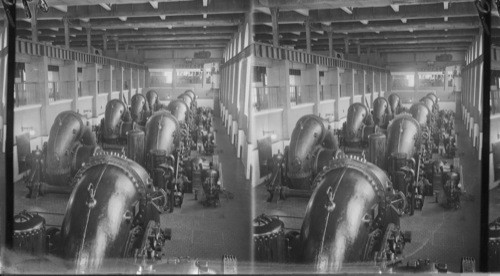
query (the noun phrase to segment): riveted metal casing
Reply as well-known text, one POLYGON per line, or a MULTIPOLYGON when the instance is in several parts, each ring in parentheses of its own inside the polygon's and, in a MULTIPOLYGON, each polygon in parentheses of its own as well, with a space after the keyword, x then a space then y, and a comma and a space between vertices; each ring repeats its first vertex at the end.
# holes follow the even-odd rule
POLYGON ((372 253, 366 251, 369 235, 374 229, 385 229, 390 222, 399 225, 399 217, 390 215, 387 191, 392 186, 386 173, 378 167, 361 158, 353 156, 340 156, 333 159, 329 167, 322 171, 314 180, 316 187, 308 203, 300 235, 300 247, 302 254, 300 258, 302 262, 315 264, 317 271, 330 272, 339 271, 344 263, 371 261, 372 253))
POLYGON ((90 272, 98 270, 106 259, 131 257, 133 246, 128 245, 131 230, 139 225, 144 230, 151 220, 159 222, 159 213, 148 202, 148 198, 152 191, 152 182, 144 168, 135 162, 115 153, 106 153, 102 152, 90 159, 74 178, 73 183, 74 187, 68 202, 62 226, 61 233, 63 248, 63 255, 68 258, 73 259, 78 272, 90 272))
POLYGON ((36 213, 32 213, 24 211, 14 216, 13 225, 14 230, 13 239, 13 249, 17 251, 27 252, 27 253, 35 255, 41 255, 46 253, 47 249, 45 229, 45 219, 36 213))
POLYGON ((389 106, 393 115, 395 115, 399 114, 401 106, 401 102, 400 98, 397 94, 393 93, 388 97, 389 106))
POLYGON ((392 117, 392 113, 388 100, 383 97, 379 97, 374 100, 373 105, 373 116, 374 124, 379 127, 383 128, 387 128, 388 124, 392 117))

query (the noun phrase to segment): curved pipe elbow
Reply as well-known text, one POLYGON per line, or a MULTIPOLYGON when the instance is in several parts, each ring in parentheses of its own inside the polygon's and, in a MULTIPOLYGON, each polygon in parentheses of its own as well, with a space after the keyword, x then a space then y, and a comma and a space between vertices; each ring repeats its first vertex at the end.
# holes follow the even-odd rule
POLYGON ((180 100, 184 101, 190 109, 192 107, 193 99, 187 94, 182 94, 177 98, 180 100))
POLYGON ((389 102, 389 106, 393 115, 397 115, 398 114, 400 109, 401 109, 401 102, 400 98, 397 94, 393 93, 394 94, 389 95, 388 102, 389 102))
POLYGON ((178 140, 179 123, 173 115, 167 111, 160 111, 153 114, 148 120, 145 127, 145 157, 150 151, 157 150, 165 150, 169 155, 177 147, 179 138, 178 140))
POLYGON ((379 97, 374 101, 373 106, 373 118, 374 124, 378 126, 383 128, 387 128, 387 126, 392 115, 392 112, 388 102, 385 98, 381 97, 379 97))
POLYGON ((178 121, 180 124, 187 122, 189 110, 189 107, 184 101, 180 100, 173 100, 175 101, 171 101, 167 107, 167 109, 178 121))
POLYGON ((416 150, 416 147, 421 135, 420 126, 418 122, 409 114, 401 114, 396 117, 390 124, 387 131, 387 152, 388 156, 405 154, 407 158, 412 158, 416 150))
POLYGON ((360 103, 354 103, 348 108, 347 118, 345 126, 345 138, 346 142, 360 142, 362 138, 361 135, 361 128, 365 125, 367 118, 369 114, 368 110, 366 106, 360 103))
MULTIPOLYGON (((146 204, 146 200, 151 191, 148 187, 151 181, 146 171, 139 165, 131 160, 103 154, 93 158, 92 163, 81 169, 74 179, 74 186, 68 204, 61 229, 62 249, 64 257, 71 259, 77 271, 87 273, 97 272, 107 259, 128 257, 132 257, 137 245, 127 245, 131 229, 137 225, 145 229, 149 221, 153 220, 159 222, 159 215, 150 209, 146 204), (82 214, 86 215, 86 219, 82 219, 82 214)), ((140 232, 138 236, 142 236, 145 232, 140 232)))
POLYGON ((160 105, 159 100, 159 98, 157 92, 154 90, 150 90, 146 93, 146 97, 149 110, 150 110, 153 112, 158 110, 160 105))
POLYGON ((106 106, 104 119, 102 129, 103 127, 103 137, 105 141, 113 140, 115 139, 122 138, 120 131, 120 127, 123 122, 127 122, 131 121, 130 115, 127 107, 123 101, 116 99, 112 99, 114 100, 109 101, 106 106))
POLYGON ((313 166, 312 156, 316 148, 322 145, 326 135, 326 131, 324 123, 322 119, 315 115, 305 115, 299 119, 292 133, 291 139, 288 152, 287 164, 288 170, 287 176, 292 179, 292 185, 296 188, 307 189, 310 184, 306 179, 312 176, 313 166))
POLYGON ((424 103, 431 112, 434 112, 434 103, 433 99, 428 97, 428 96, 427 96, 420 99, 420 102, 424 103))
POLYGON ((89 126, 84 125, 82 116, 75 112, 71 111, 66 111, 59 114, 56 118, 51 128, 47 148, 47 154, 46 159, 47 167, 46 171, 49 178, 53 185, 64 185, 68 183, 68 179, 74 169, 72 166, 73 150, 75 146, 82 143, 89 146, 96 146, 95 137, 89 126))
MULTIPOLYGON (((385 210, 387 203, 384 195, 390 186, 390 181, 384 171, 370 163, 348 158, 333 159, 331 166, 318 175, 315 180, 316 186, 307 206, 306 213, 302 226, 300 237, 301 261, 315 264, 318 270, 324 272, 336 272, 340 271, 344 263, 357 262, 363 262, 373 259, 372 252, 365 252, 372 227, 386 222, 378 222, 376 214, 381 214, 380 210, 385 210)), ((386 217, 380 217, 381 221, 385 221, 386 217)), ((398 218, 394 218, 397 224, 399 224, 398 218)))
POLYGON ((145 96, 141 94, 136 94, 132 97, 131 102, 130 112, 131 118, 132 120, 139 124, 144 124, 150 114, 150 109, 145 96))

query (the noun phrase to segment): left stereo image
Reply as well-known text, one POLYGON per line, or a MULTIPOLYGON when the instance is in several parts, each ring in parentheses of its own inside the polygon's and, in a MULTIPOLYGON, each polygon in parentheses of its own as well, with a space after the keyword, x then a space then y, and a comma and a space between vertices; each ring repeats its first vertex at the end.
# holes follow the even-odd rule
POLYGON ((13 194, 5 195, 13 198, 13 248, 6 251, 2 270, 9 273, 178 273, 185 274, 246 272, 251 260, 251 191, 246 184, 241 162, 236 157, 236 149, 227 135, 219 115, 218 96, 221 79, 219 73, 225 45, 242 35, 248 3, 231 3, 232 14, 216 11, 223 1, 122 1, 90 5, 90 2, 33 0, 14 3, 16 13, 15 66, 10 73, 14 79, 13 174, 13 194), (192 13, 179 20, 177 14, 192 13))

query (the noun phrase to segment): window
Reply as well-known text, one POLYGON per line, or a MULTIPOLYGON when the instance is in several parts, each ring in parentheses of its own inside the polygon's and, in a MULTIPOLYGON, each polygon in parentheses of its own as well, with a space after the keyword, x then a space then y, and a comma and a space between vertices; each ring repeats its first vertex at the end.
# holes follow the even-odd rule
POLYGON ((178 85, 189 84, 202 84, 202 73, 203 75, 202 69, 177 69, 176 72, 176 82, 178 85))
POLYGON ((48 83, 49 101, 56 101, 60 99, 59 90, 59 67, 57 66, 52 65, 48 65, 48 83))
POLYGON ((420 72, 418 73, 419 79, 419 88, 429 88, 444 87, 444 73, 440 71, 436 72, 420 72))
POLYGON ((490 81, 491 91, 490 90, 491 95, 490 100, 491 114, 495 114, 500 113, 500 71, 496 70, 492 70, 491 73, 491 77, 490 81))
POLYGON ((150 87, 160 87, 169 86, 172 84, 173 74, 173 69, 151 69, 149 70, 150 74, 150 87))
POLYGON ((289 87, 290 91, 290 100, 291 106, 294 106, 298 104, 300 96, 300 91, 298 86, 291 86, 289 87))
POLYGON ((299 88, 300 80, 300 70, 290 69, 289 74, 290 72, 289 81, 289 85, 290 100, 291 106, 294 106, 300 103, 300 86, 299 88))
POLYGON ((289 69, 289 75, 292 76, 301 76, 301 70, 299 69, 289 69))
POLYGON ((266 67, 257 66, 253 66, 253 82, 262 82, 265 86, 266 72, 266 67))
POLYGON ((320 93, 320 101, 323 101, 325 99, 324 90, 324 71, 319 71, 319 77, 320 93))
POLYGON ((214 75, 217 74, 218 74, 218 70, 219 64, 217 63, 206 63, 205 65, 204 63, 205 79, 205 84, 207 84, 213 87, 215 82, 214 75))
POLYGON ((39 104, 39 92, 36 88, 37 83, 33 82, 27 82, 26 67, 25 63, 15 62, 15 78, 14 95, 15 103, 16 107, 27 105, 35 104, 39 104))
POLYGON ((415 73, 413 72, 393 72, 392 74, 391 72, 392 78, 392 89, 394 90, 403 89, 407 89, 415 87, 415 73))

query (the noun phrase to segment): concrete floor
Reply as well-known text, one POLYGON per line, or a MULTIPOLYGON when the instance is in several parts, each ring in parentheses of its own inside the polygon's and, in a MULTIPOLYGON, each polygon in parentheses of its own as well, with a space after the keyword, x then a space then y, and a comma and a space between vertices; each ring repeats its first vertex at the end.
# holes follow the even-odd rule
MULTIPOLYGON (((447 264, 449 271, 460 272, 461 258, 466 256, 476 258, 476 267, 479 261, 480 191, 480 172, 481 164, 478 158, 477 151, 472 146, 472 141, 468 136, 464 126, 461 122, 457 120, 456 127, 458 138, 458 155, 464 171, 462 178, 468 196, 462 198, 462 207, 458 210, 448 210, 435 201, 435 197, 427 197, 422 211, 416 211, 414 216, 406 216, 401 218, 401 230, 412 230, 412 243, 406 245, 404 253, 407 260, 426 259, 433 261, 447 264)), ((289 198, 283 201, 269 203, 266 201, 268 194, 264 185, 258 185, 255 192, 255 215, 264 214, 281 216, 286 228, 300 230, 308 199, 298 198, 289 198)))
MULTIPOLYGON (((166 242, 164 249, 166 257, 188 257, 208 260, 219 267, 222 255, 227 254, 236 256, 243 266, 247 267, 251 257, 251 247, 252 241, 251 192, 249 181, 245 180, 245 170, 241 161, 236 159, 236 149, 231 145, 219 118, 215 118, 214 123, 217 134, 217 146, 216 150, 223 169, 223 183, 225 189, 234 195, 234 199, 228 199, 222 195, 220 207, 205 207, 198 201, 194 200, 194 194, 186 194, 181 208, 175 208, 173 213, 165 213, 161 215, 161 221, 162 227, 172 228, 172 239, 166 242)), ((27 190, 22 180, 15 184, 15 204, 14 208, 16 214, 23 210, 38 212, 46 219, 47 226, 61 226, 67 202, 69 195, 48 194, 37 199, 29 199, 25 197, 27 190)))

